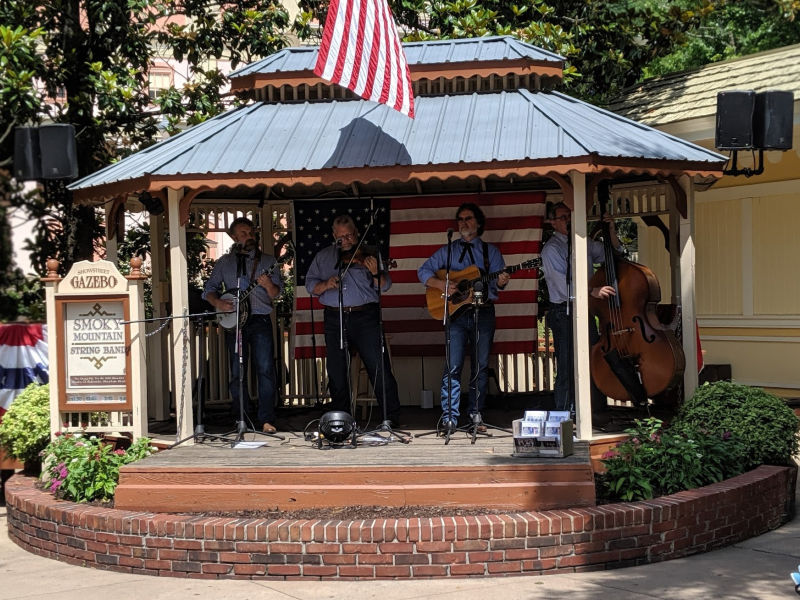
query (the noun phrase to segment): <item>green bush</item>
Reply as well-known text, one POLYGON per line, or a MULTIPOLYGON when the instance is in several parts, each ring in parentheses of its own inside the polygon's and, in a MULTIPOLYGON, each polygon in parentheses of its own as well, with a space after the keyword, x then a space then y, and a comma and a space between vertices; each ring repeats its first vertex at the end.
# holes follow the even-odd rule
POLYGON ((715 434, 682 426, 665 429, 661 420, 649 418, 642 421, 636 420, 633 428, 625 430, 631 437, 606 453, 602 458, 606 471, 599 479, 601 497, 611 501, 635 501, 695 488, 719 481, 741 473, 742 446, 731 433, 715 434))
POLYGON ((81 434, 58 435, 42 453, 44 457, 42 479, 57 497, 77 502, 101 501, 110 499, 113 495, 119 479, 119 470, 121 466, 138 460, 155 452, 157 448, 151 447, 149 438, 140 438, 126 450, 118 449, 94 435, 87 437, 81 434))
POLYGON ((700 386, 692 397, 682 405, 674 424, 702 428, 718 433, 729 431, 745 445, 743 470, 747 470, 762 464, 786 465, 791 463, 792 457, 798 450, 798 429, 800 421, 782 399, 759 388, 728 382, 717 382, 700 386))
POLYGON ((34 463, 38 461, 40 453, 47 445, 50 434, 49 385, 33 383, 25 388, 14 400, 0 423, 0 445, 8 455, 26 463, 34 463))

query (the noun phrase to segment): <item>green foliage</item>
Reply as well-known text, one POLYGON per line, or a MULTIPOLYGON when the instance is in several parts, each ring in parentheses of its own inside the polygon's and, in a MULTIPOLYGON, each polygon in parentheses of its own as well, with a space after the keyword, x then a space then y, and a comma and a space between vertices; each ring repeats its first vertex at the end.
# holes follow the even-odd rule
POLYGON ((761 389, 730 382, 717 382, 700 386, 693 396, 680 407, 675 423, 682 426, 701 427, 713 432, 729 431, 745 445, 743 468, 748 469, 764 464, 790 464, 793 456, 798 452, 798 428, 800 424, 798 418, 782 399, 761 389))
POLYGON ((50 435, 49 384, 42 385, 33 383, 26 387, 14 400, 0 423, 0 445, 8 455, 23 462, 34 462, 38 461, 40 453, 47 445, 50 435))
MULTIPOLYGON (((219 93, 228 81, 217 67, 217 60, 230 60, 233 66, 263 57, 288 45, 289 17, 281 3, 274 0, 233 0, 224 4, 224 11, 216 0, 119 0, 52 0, 44 3, 31 0, 0 0, 0 67, 0 169, 11 164, 14 125, 35 124, 47 121, 71 123, 75 126, 79 175, 84 176, 156 141, 160 121, 172 134, 185 124, 200 123, 239 99, 219 93), (187 60, 190 80, 172 87, 161 98, 155 111, 150 101, 148 72, 154 63, 187 60), (43 94, 34 86, 34 80, 45 89, 43 94)), ((46 258, 57 257, 61 263, 60 274, 64 275, 75 260, 92 259, 104 234, 100 217, 92 206, 74 206, 71 196, 62 186, 54 185, 28 199, 20 199, 1 188, 2 200, 24 203, 37 223, 35 238, 27 245, 38 273, 44 275, 46 258)), ((0 188, 10 175, 0 170, 0 188)))
MULTIPOLYGON (((505 0, 390 0, 390 5, 407 41, 475 37, 494 35, 511 35, 566 57, 565 86, 567 92, 589 101, 598 102, 614 96, 640 78, 644 67, 656 58, 667 55, 684 42, 688 33, 698 24, 710 5, 710 0, 676 0, 666 3, 653 0, 532 0, 528 2, 516 2, 505 0)), ((324 23, 328 4, 327 0, 301 0, 300 6, 324 23)))
POLYGON ((661 420, 650 418, 641 421, 637 420, 634 427, 625 431, 632 437, 604 455, 602 460, 607 472, 600 477, 601 491, 608 500, 635 501, 695 488, 719 481, 741 473, 743 447, 730 432, 720 434, 684 426, 665 429, 661 420))
POLYGON ((643 78, 665 75, 673 72, 698 68, 706 64, 793 44, 800 42, 800 22, 795 18, 800 7, 798 0, 714 0, 702 14, 701 20, 686 36, 685 43, 678 46, 671 52, 652 61, 643 71, 643 78))
POLYGON ((156 448, 152 447, 148 438, 140 438, 127 449, 114 449, 114 446, 93 435, 88 437, 80 434, 57 435, 42 453, 44 457, 42 478, 57 497, 77 502, 103 501, 112 498, 118 482, 120 467, 156 452, 156 448))

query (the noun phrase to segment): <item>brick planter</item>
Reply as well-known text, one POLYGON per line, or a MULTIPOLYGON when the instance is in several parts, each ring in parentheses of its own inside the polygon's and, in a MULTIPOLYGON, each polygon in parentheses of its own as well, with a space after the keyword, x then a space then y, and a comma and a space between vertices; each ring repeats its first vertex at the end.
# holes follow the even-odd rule
POLYGON ((73 564, 130 573, 199 578, 295 579, 352 579, 473 576, 567 572, 623 567, 676 558, 725 546, 778 527, 788 519, 793 506, 796 469, 764 466, 748 473, 714 485, 649 501, 575 509, 467 517, 383 519, 351 521, 222 518, 135 512, 101 508, 60 501, 36 488, 34 479, 15 475, 6 485, 9 537, 27 551, 73 564))

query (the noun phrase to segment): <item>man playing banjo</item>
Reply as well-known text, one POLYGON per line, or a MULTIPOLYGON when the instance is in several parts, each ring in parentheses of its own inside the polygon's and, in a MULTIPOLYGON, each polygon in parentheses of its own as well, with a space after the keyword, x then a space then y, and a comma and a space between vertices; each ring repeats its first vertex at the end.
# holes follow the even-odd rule
POLYGON ((231 222, 228 233, 235 243, 229 252, 218 259, 204 288, 203 296, 217 311, 231 315, 220 315, 220 321, 227 330, 225 335, 231 374, 229 388, 232 397, 231 414, 236 421, 239 417, 239 362, 236 350, 236 288, 249 292, 240 310, 240 327, 242 335, 243 394, 245 408, 249 404, 247 392, 247 366, 250 355, 257 374, 258 392, 258 423, 264 433, 275 433, 275 374, 273 354, 273 334, 270 314, 273 310, 272 302, 282 291, 282 281, 273 256, 262 254, 255 237, 254 225, 248 218, 240 217, 231 222))

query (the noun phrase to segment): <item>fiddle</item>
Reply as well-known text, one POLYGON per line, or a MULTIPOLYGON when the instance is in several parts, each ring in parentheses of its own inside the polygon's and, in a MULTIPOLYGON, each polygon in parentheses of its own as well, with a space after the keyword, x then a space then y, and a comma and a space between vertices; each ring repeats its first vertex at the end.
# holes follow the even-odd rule
MULTIPOLYGON (((340 250, 340 262, 345 265, 356 264, 363 266, 368 266, 364 263, 370 258, 377 259, 380 252, 378 246, 365 245, 363 244, 347 250, 340 250)), ((396 268, 397 264, 395 260, 389 259, 385 261, 385 269, 396 268)))

